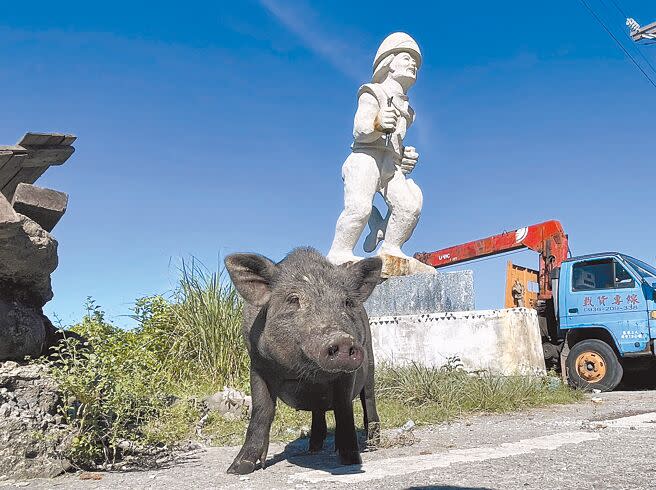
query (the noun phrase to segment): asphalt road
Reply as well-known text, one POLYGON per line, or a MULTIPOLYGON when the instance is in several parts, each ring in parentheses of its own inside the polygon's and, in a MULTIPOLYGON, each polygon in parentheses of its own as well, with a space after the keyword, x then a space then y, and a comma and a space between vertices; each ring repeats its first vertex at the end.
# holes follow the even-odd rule
MULTIPOLYGON (((531 410, 514 414, 473 416, 451 423, 413 430, 418 441, 411 446, 395 447, 364 453, 362 467, 340 467, 331 448, 315 455, 305 454, 306 440, 300 440, 288 445, 272 444, 267 467, 244 478, 224 473, 239 448, 209 448, 184 455, 171 465, 157 470, 103 473, 100 480, 82 480, 79 475, 72 474, 54 479, 17 483, 22 488, 93 489, 159 488, 302 489, 327 488, 390 489, 409 489, 428 488, 453 489, 656 489, 656 391, 625 391, 593 395, 579 404, 531 410)), ((6 481, 3 486, 17 486, 6 481)))

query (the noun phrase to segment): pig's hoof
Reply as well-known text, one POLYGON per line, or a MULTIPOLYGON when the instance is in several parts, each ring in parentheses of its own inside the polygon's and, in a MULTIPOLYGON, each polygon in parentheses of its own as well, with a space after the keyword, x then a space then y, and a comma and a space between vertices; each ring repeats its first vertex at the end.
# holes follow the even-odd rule
POLYGON ((362 464, 362 460, 358 450, 339 450, 339 456, 341 464, 346 465, 357 465, 362 464))
POLYGON ((244 461, 236 461, 232 463, 232 465, 228 468, 227 473, 232 474, 236 474, 243 475, 251 473, 255 470, 255 463, 250 461, 242 460, 244 461))

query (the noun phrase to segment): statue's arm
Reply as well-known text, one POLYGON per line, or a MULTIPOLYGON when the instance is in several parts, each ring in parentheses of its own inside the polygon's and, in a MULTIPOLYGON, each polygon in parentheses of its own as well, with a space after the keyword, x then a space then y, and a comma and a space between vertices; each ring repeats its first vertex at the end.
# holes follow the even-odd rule
POLYGON ((356 142, 365 143, 371 143, 381 137, 383 133, 375 129, 375 124, 380 108, 376 97, 370 93, 365 92, 360 95, 358 102, 358 108, 355 115, 353 135, 356 142))

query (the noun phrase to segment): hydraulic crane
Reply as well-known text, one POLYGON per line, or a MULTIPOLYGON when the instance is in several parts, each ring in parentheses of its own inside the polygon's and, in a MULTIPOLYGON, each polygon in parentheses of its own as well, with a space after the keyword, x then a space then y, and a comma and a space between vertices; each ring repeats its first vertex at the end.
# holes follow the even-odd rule
POLYGON ((539 262, 538 281, 539 287, 538 300, 547 301, 552 299, 551 272, 562 264, 568 257, 568 238, 560 222, 553 220, 492 236, 478 240, 432 252, 424 252, 413 255, 416 259, 435 268, 439 268, 525 248, 538 252, 540 257, 539 262))

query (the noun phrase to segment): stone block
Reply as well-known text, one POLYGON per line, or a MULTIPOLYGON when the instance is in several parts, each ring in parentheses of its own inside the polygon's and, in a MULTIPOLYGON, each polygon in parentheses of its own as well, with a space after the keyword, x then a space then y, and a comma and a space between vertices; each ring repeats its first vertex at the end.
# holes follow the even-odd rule
POLYGON ((20 218, 16 213, 9 202, 7 200, 4 195, 0 194, 0 239, 7 238, 14 235, 21 227, 20 218))
POLYGON ((64 214, 67 208, 68 198, 67 194, 49 189, 42 188, 29 184, 22 183, 18 185, 13 197, 12 204, 15 211, 28 217, 37 223, 45 230, 50 232, 58 222, 64 214))
POLYGON ((41 356, 46 338, 46 330, 42 315, 38 309, 13 301, 6 301, 0 296, 0 361, 12 360, 21 361, 27 356, 34 358, 41 356))
POLYGON ((384 362, 394 365, 404 365, 415 363, 430 367, 439 367, 455 362, 468 372, 484 371, 494 375, 545 375, 546 371, 537 314, 535 310, 526 308, 439 313, 424 315, 405 315, 370 318, 375 359, 377 363, 384 362))
POLYGON ((473 275, 472 271, 457 271, 448 273, 418 274, 407 276, 391 277, 379 284, 364 305, 369 317, 434 313, 449 311, 462 311, 475 309, 473 275))
MULTIPOLYGON (((61 413, 62 405, 60 390, 56 381, 49 375, 45 366, 36 364, 21 365, 11 361, 0 363, 0 485, 16 488, 30 483, 12 484, 11 480, 24 480, 36 478, 52 478, 70 469, 72 463, 64 456, 70 452, 74 434, 71 427, 64 425, 61 413)), ((44 485, 51 486, 47 481, 44 485)))
POLYGON ((24 215, 19 215, 20 221, 10 237, 3 237, 0 233, 0 298, 7 293, 13 297, 18 294, 20 300, 36 307, 41 307, 52 298, 50 274, 56 269, 58 261, 56 240, 38 224, 24 215))

